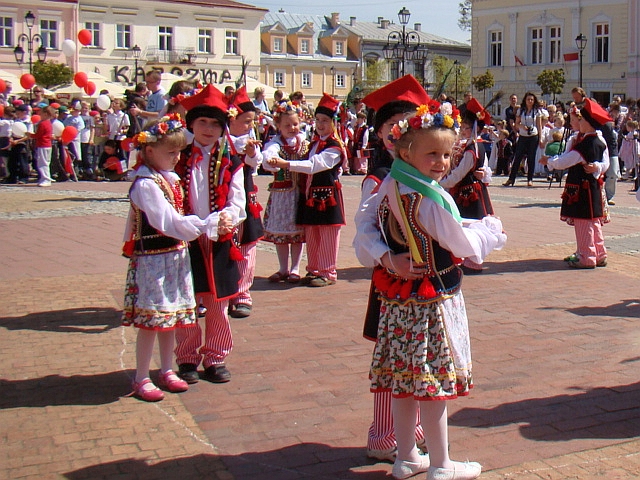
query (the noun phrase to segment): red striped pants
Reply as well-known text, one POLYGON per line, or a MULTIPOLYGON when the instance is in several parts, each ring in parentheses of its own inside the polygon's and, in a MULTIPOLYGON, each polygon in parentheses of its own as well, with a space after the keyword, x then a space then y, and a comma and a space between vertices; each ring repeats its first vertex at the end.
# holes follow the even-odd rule
POLYGON ((602 222, 598 219, 588 219, 574 218, 574 224, 577 247, 577 253, 581 263, 585 265, 593 266, 607 257, 607 252, 604 243, 604 238, 602 230, 602 222))
MULTIPOLYGON (((367 449, 372 450, 390 450, 396 447, 396 443, 391 406, 391 400, 392 396, 390 391, 386 392, 374 392, 374 418, 368 432, 367 449)), ((421 442, 424 438, 424 433, 420 421, 420 414, 418 409, 417 422, 415 433, 416 442, 421 442)))
POLYGON ((307 265, 306 270, 313 275, 325 277, 330 280, 337 280, 337 260, 341 226, 313 225, 305 225, 304 229, 307 249, 307 265))
POLYGON ((200 325, 201 319, 192 327, 176 329, 176 340, 177 344, 175 350, 177 365, 188 363, 198 365, 202 362, 204 368, 224 363, 225 359, 231 351, 233 346, 232 335, 227 311, 229 300, 216 301, 212 293, 196 293, 196 303, 204 305, 207 309, 205 323, 204 345, 202 341, 202 329, 200 325))
POLYGON ((250 290, 254 280, 256 262, 257 242, 252 243, 240 246, 240 250, 243 256, 243 259, 237 263, 240 272, 239 295, 230 300, 230 304, 233 305, 242 304, 252 306, 252 300, 250 290))

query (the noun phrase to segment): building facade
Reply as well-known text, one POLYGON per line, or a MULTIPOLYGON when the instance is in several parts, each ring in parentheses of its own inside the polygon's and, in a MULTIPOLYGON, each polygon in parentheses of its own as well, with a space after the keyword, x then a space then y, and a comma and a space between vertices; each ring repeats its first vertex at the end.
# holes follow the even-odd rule
POLYGON ((490 71, 495 79, 494 91, 502 90, 507 94, 516 93, 521 97, 527 90, 540 94, 540 88, 535 81, 543 70, 563 69, 566 81, 564 89, 559 98, 564 101, 570 99, 570 90, 581 83, 589 96, 606 106, 616 94, 624 98, 636 98, 640 97, 638 37, 640 22, 639 0, 608 0, 546 1, 533 2, 522 0, 474 0, 472 12, 472 76, 490 71), (580 37, 584 48, 579 50, 580 37))

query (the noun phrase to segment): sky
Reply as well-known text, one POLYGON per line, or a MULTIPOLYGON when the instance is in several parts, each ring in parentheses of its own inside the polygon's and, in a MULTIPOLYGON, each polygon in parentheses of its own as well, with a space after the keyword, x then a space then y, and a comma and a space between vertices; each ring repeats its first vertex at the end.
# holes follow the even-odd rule
POLYGON ((458 8, 459 0, 350 0, 344 1, 334 0, 316 1, 306 5, 301 0, 240 0, 240 2, 268 9, 274 13, 282 8, 287 13, 322 15, 330 16, 332 12, 338 12, 342 22, 347 23, 350 16, 355 16, 357 21, 377 22, 379 15, 398 24, 398 13, 403 7, 407 7, 411 13, 408 28, 412 27, 415 23, 421 23, 423 31, 461 42, 469 42, 470 32, 462 31, 457 24, 459 17, 458 8), (434 10, 438 15, 433 15, 434 10))

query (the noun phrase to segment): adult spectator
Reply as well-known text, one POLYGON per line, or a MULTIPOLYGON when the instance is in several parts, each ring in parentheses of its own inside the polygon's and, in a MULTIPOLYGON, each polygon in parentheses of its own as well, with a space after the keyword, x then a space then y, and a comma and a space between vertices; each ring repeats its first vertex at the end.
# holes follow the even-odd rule
MULTIPOLYGON (((505 110, 506 129, 510 132, 515 132, 516 113, 518 109, 518 102, 517 104, 518 99, 516 93, 510 95, 510 104, 505 110)), ((510 140, 514 141, 515 137, 510 140)))
POLYGON ((472 92, 468 91, 464 93, 464 97, 463 104, 462 104, 458 107, 461 117, 464 116, 465 113, 467 109, 467 106, 468 102, 473 98, 472 92))
POLYGON ((235 93, 235 87, 230 85, 229 85, 225 87, 224 91, 224 95, 228 103, 230 103, 235 93))
POLYGON ((165 97, 166 92, 161 85, 161 73, 157 70, 151 70, 145 74, 145 83, 150 93, 147 98, 147 105, 146 110, 141 110, 136 107, 133 107, 140 111, 129 112, 140 117, 148 121, 158 118, 168 102, 165 97))
POLYGON ((263 87, 256 87, 254 90, 254 97, 253 104, 261 113, 265 114, 270 115, 270 109, 265 97, 265 92, 263 87))

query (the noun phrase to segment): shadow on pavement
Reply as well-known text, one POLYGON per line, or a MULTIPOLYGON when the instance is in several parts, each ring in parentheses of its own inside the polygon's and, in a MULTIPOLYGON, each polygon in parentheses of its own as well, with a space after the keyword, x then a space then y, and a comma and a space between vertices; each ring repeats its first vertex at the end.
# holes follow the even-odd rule
POLYGON ((232 478, 236 480, 302 480, 306 479, 339 480, 355 479, 368 480, 378 480, 389 478, 384 467, 374 465, 367 461, 364 449, 334 447, 316 443, 306 443, 265 452, 251 452, 238 455, 210 455, 204 454, 174 459, 152 464, 139 459, 128 459, 91 466, 62 474, 64 478, 71 480, 125 478, 135 479, 150 478, 161 478, 165 480, 179 480, 201 478, 232 478), (226 469, 226 473, 219 477, 214 474, 226 469))
POLYGON ((525 260, 519 260, 500 262, 484 262, 484 268, 483 275, 490 274, 510 273, 539 272, 564 271, 571 270, 562 259, 529 259, 525 260))
MULTIPOLYGON (((638 421, 640 414, 640 382, 632 384, 608 387, 598 387, 580 393, 560 395, 546 398, 534 398, 500 405, 493 408, 465 408, 451 415, 449 424, 474 428, 489 428, 511 424, 521 424, 520 431, 523 437, 540 441, 563 441, 575 439, 592 438, 608 439, 631 438, 640 436, 640 425, 638 421)), ((574 390, 583 390, 579 387, 568 387, 574 390)))
POLYGON ((120 326, 121 311, 113 308, 92 308, 88 307, 54 311, 32 313, 19 317, 6 317, 0 318, 0 327, 10 330, 32 330, 48 332, 76 332, 93 334, 102 333, 120 326))
POLYGON ((599 316, 622 317, 628 317, 640 320, 640 300, 623 300, 616 304, 600 307, 584 307, 568 308, 566 311, 579 316, 599 316))
MULTIPOLYGON (((255 276, 253 284, 251 288, 252 291, 286 290, 293 288, 308 288, 308 287, 299 283, 297 284, 293 284, 285 282, 274 283, 267 280, 267 277, 255 276)), ((348 267, 346 268, 338 269, 338 281, 352 282, 362 280, 370 280, 371 278, 372 269, 364 267, 348 267)), ((304 277, 307 273, 303 270, 300 274, 304 277)))
POLYGON ((0 390, 2 394, 0 398, 0 409, 72 405, 101 405, 114 402, 131 391, 130 385, 133 372, 119 371, 100 374, 63 376, 59 375, 51 375, 39 378, 22 380, 10 380, 0 379, 0 390))

